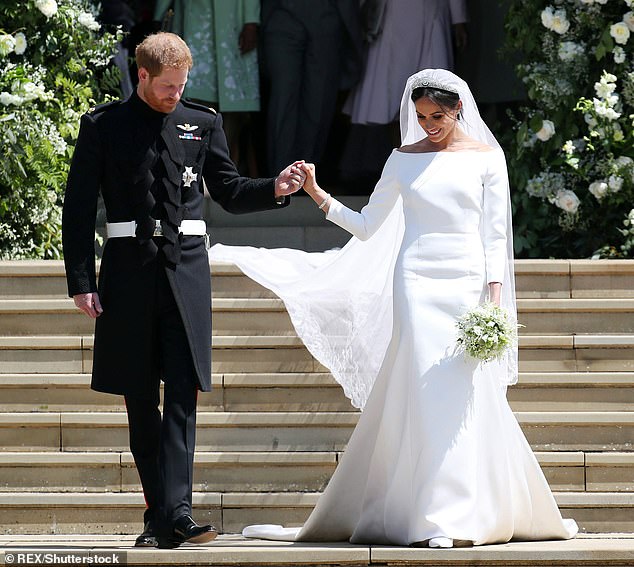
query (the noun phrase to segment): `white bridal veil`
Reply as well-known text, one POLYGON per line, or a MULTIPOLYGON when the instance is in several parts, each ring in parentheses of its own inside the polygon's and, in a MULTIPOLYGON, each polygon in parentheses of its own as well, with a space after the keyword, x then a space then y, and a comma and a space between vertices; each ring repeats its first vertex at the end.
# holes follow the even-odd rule
MULTIPOLYGON (((313 356, 329 369, 355 407, 363 408, 380 368, 392 334, 392 280, 404 230, 402 203, 400 198, 385 221, 374 235, 364 242, 354 237, 341 249, 316 254, 290 249, 276 249, 215 245, 209 251, 210 261, 235 263, 248 276, 277 294, 284 302, 297 333, 313 356)), ((469 136, 497 148, 499 144, 480 116, 476 103, 466 83, 448 70, 428 69, 417 73, 408 79, 402 98, 400 114, 402 144, 410 144, 427 136, 417 121, 414 104, 411 100, 412 89, 421 86, 432 86, 458 93, 463 105, 460 126, 469 136)), ((508 210, 507 241, 508 259, 502 289, 502 305, 512 316, 516 317, 510 199, 510 194, 507 200, 508 210)), ((505 385, 515 382, 517 374, 517 349, 513 349, 503 361, 490 363, 501 367, 495 371, 505 385)))

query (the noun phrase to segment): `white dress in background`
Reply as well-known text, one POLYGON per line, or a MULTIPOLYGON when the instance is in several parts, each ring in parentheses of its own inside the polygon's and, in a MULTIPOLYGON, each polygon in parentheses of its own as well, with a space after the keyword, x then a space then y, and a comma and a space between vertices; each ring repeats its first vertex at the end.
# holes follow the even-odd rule
MULTIPOLYGON (((356 543, 407 545, 439 537, 470 541, 477 545, 518 540, 566 539, 577 533, 575 521, 563 520, 545 478, 505 398, 505 381, 496 364, 479 364, 456 350, 456 319, 486 298, 488 281, 502 281, 507 261, 507 171, 502 150, 414 153, 393 152, 367 206, 358 214, 332 199, 327 218, 365 241, 402 202, 404 230, 393 271, 393 318, 391 339, 374 385, 340 463, 311 515, 302 529, 247 528, 244 535, 303 541, 350 541, 356 543)), ((231 249, 225 247, 216 259, 231 260, 231 249)))
POLYGON ((386 0, 382 29, 379 36, 368 48, 364 73, 362 79, 351 91, 342 110, 351 116, 352 124, 388 124, 397 118, 402 92, 402 86, 410 75, 419 69, 432 68, 452 69, 454 65, 452 38, 452 24, 467 22, 466 0, 386 0))

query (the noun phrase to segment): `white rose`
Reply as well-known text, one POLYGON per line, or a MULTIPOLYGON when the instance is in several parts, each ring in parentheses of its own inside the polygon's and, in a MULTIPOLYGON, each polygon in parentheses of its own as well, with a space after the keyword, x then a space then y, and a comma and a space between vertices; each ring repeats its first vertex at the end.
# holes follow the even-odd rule
POLYGON ((620 64, 624 63, 626 58, 626 56, 625 52, 623 48, 619 46, 615 46, 612 52, 614 60, 615 63, 620 64))
POLYGON ((15 45, 15 40, 13 36, 5 33, 0 34, 0 56, 5 56, 9 54, 14 51, 15 45))
POLYGON ((612 192, 617 192, 621 190, 624 181, 622 177, 614 175, 611 175, 608 179, 608 185, 609 187, 612 192))
POLYGON ((27 42, 24 33, 18 32, 14 37, 15 45, 14 50, 16 54, 21 55, 24 53, 27 47, 27 42))
POLYGON ((543 25, 548 29, 552 29, 553 22, 554 16, 554 11, 552 7, 548 6, 548 7, 544 9, 541 13, 541 20, 543 25))
POLYGON ((35 0, 35 6, 48 18, 49 18, 57 13, 58 8, 56 0, 35 0))
POLYGON ((543 120, 541 129, 536 133, 537 138, 544 142, 550 139, 555 133, 555 126, 553 122, 549 120, 543 120))
POLYGON ((570 22, 567 20, 566 13, 564 9, 560 9, 554 12, 552 23, 552 30, 561 35, 565 34, 568 30, 570 26, 570 22))
POLYGON ((556 206, 568 213, 574 214, 578 210, 580 202, 579 198, 577 196, 573 191, 564 189, 557 191, 554 202, 556 206))
POLYGON ((91 13, 87 12, 83 12, 78 16, 78 21, 80 24, 93 31, 96 31, 100 29, 100 25, 99 24, 91 13))
POLYGON ((623 15, 623 22, 625 23, 631 32, 634 32, 634 13, 633 11, 629 11, 623 15))
POLYGON ((619 156, 615 161, 616 165, 620 167, 628 167, 634 164, 634 160, 628 156, 619 156))
POLYGON ((600 201, 607 193, 609 188, 607 183, 603 181, 597 181, 589 184, 589 191, 596 199, 600 201))
POLYGON ((626 44, 629 38, 630 34, 630 30, 628 26, 625 22, 619 22, 610 26, 610 35, 614 38, 615 42, 622 45, 626 44))

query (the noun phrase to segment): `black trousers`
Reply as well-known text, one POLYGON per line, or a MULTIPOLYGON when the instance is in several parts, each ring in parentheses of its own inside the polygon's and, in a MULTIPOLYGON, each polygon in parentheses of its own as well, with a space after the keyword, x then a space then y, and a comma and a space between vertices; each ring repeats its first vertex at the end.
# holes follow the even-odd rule
POLYGON ((344 27, 334 2, 307 0, 286 1, 272 12, 263 29, 262 46, 265 67, 270 89, 270 97, 268 103, 267 130, 268 166, 270 175, 276 175, 295 160, 302 159, 311 162, 318 162, 323 154, 335 111, 339 87, 341 50, 344 27))
POLYGON ((197 379, 187 338, 180 314, 164 268, 158 266, 153 315, 153 334, 151 338, 160 365, 160 376, 164 383, 163 414, 159 411, 160 381, 157 375, 156 390, 143 397, 125 396, 129 428, 130 446, 140 478, 147 506, 143 520, 154 522, 160 532, 169 535, 174 521, 182 515, 192 513, 193 464, 195 445, 196 423, 197 379))

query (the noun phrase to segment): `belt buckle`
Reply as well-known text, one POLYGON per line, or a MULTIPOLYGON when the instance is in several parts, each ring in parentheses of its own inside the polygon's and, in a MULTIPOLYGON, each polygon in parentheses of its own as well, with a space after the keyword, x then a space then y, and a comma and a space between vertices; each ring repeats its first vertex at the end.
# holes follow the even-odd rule
POLYGON ((159 236, 164 236, 163 229, 161 225, 161 221, 159 220, 155 220, 155 225, 153 235, 154 237, 159 236))

